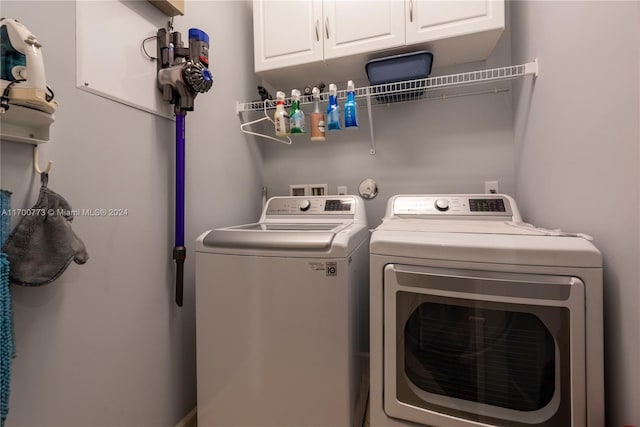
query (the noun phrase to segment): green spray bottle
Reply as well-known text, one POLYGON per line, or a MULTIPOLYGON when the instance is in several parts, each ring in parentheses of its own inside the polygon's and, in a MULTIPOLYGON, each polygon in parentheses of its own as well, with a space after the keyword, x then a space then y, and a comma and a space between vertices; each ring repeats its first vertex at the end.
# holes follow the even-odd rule
POLYGON ((305 133, 305 119, 304 112, 300 108, 300 91, 294 88, 291 93, 292 99, 292 103, 290 111, 289 109, 290 131, 291 134, 301 134, 305 133))

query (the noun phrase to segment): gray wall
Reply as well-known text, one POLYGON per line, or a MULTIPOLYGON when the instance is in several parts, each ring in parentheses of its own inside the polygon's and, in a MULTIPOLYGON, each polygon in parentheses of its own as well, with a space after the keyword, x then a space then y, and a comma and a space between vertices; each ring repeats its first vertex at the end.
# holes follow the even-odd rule
POLYGON ((340 134, 328 132, 326 143, 309 142, 308 137, 293 137, 292 147, 268 141, 265 150, 265 181, 271 195, 286 195, 290 184, 328 184, 330 193, 336 194, 336 185, 347 185, 349 193, 356 194, 358 185, 365 178, 375 178, 379 188, 379 195, 374 199, 365 202, 370 227, 380 224, 388 198, 394 194, 411 193, 484 192, 484 181, 499 180, 502 192, 513 192, 513 142, 510 93, 502 93, 497 95, 480 95, 441 101, 431 101, 373 108, 376 156, 369 155, 370 141, 366 109, 360 107, 361 121, 359 130, 341 130, 340 134))
MULTIPOLYGON (((377 182, 380 192, 376 198, 365 202, 370 227, 378 225, 384 214, 386 203, 390 196, 401 193, 484 193, 484 181, 499 180, 501 192, 510 194, 514 193, 512 97, 510 92, 388 105, 374 105, 372 111, 376 156, 369 155, 370 137, 368 113, 365 99, 358 100, 359 129, 327 132, 327 142, 311 142, 308 135, 292 137, 293 144, 289 146, 264 139, 264 160, 265 182, 271 195, 287 195, 290 184, 328 184, 330 193, 335 194, 337 185, 347 185, 349 194, 357 194, 358 185, 364 178, 373 178, 377 182)), ((511 65, 511 50, 509 32, 507 27, 490 58, 485 61, 432 70, 432 76, 511 65)), ((493 90, 497 85, 466 88, 466 92, 493 90)), ((349 74, 346 70, 344 80, 338 83, 338 89, 345 89, 349 74)), ((366 81, 355 82, 357 86, 368 85, 366 81)), ((510 83, 503 84, 497 86, 510 88, 510 83)), ((273 136, 272 127, 267 130, 273 136)))
POLYGON ((543 226, 590 233, 604 256, 605 364, 607 426, 640 425, 640 355, 639 276, 638 272, 639 118, 638 2, 561 2, 519 1, 511 3, 513 61, 536 57, 540 59, 541 73, 534 86, 521 85, 514 100, 516 147, 516 196, 526 220, 543 226))
MULTIPOLYGON (((41 167, 49 158, 54 161, 49 187, 63 195, 76 208, 127 208, 129 216, 116 218, 76 217, 72 226, 87 246, 91 258, 85 266, 71 265, 59 280, 41 288, 13 287, 17 356, 14 360, 8 427, 51 426, 173 426, 196 405, 195 385, 194 240, 201 232, 213 227, 256 220, 260 210, 260 190, 262 186, 261 154, 255 144, 241 136, 234 108, 236 99, 249 99, 255 92, 252 58, 251 2, 186 2, 186 16, 175 18, 175 29, 185 34, 191 26, 201 28, 211 35, 211 59, 215 82, 212 92, 197 97, 195 111, 187 115, 187 223, 185 239, 189 250, 186 264, 184 308, 178 309, 173 302, 174 268, 171 252, 173 245, 173 194, 174 122, 111 101, 75 88, 75 3, 71 1, 2 1, 2 16, 13 17, 24 23, 42 41, 48 83, 55 91, 59 105, 50 143, 40 146, 41 167)), ((33 173, 30 145, 2 141, 2 187, 13 191, 13 208, 27 208, 34 204, 40 180, 33 173)))

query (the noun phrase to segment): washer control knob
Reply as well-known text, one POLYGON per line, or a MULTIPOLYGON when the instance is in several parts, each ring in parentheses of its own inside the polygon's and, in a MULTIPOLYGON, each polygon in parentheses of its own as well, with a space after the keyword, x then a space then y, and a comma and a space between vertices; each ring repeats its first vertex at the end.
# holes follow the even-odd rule
POLYGON ((301 200, 299 204, 299 209, 302 211, 306 211, 310 208, 311 204, 309 200, 305 199, 303 200, 301 200))
POLYGON ((435 206, 438 211, 442 211, 443 212, 449 210, 450 204, 448 200, 446 199, 437 199, 435 202, 435 206))

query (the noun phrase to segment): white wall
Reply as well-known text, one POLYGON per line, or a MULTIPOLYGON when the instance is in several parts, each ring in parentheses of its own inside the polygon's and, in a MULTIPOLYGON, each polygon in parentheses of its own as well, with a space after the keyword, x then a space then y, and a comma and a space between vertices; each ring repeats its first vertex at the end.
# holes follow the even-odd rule
POLYGON ((640 335, 638 255, 639 159, 639 109, 638 2, 574 2, 519 1, 511 3, 513 61, 536 57, 540 59, 540 75, 534 86, 522 85, 514 101, 516 148, 515 164, 517 200, 526 220, 543 226, 590 233, 604 256, 605 366, 607 426, 640 425, 640 335))
MULTIPOLYGON (((365 178, 375 178, 380 191, 376 198, 365 202, 370 227, 378 225, 384 214, 386 203, 390 196, 401 193, 484 193, 484 181, 498 179, 502 193, 514 193, 512 101, 510 92, 438 100, 374 106, 373 115, 376 155, 369 155, 370 141, 366 100, 358 100, 360 129, 327 132, 327 142, 311 142, 308 135, 291 137, 294 143, 290 146, 267 140, 258 140, 264 147, 264 161, 265 181, 270 195, 287 195, 290 184, 328 184, 330 193, 335 194, 337 185, 347 185, 349 194, 357 194, 358 184, 365 178)), ((432 76, 511 65, 511 49, 507 17, 507 27, 490 58, 485 61, 433 70, 432 76)), ((344 81, 338 82, 338 89, 346 89, 346 81, 351 77, 345 72, 344 81)), ((466 89, 470 91, 493 89, 494 85, 466 89)), ((272 127, 267 130, 273 136, 272 127)), ((369 85, 364 81, 359 85, 369 85)))
MULTIPOLYGON (((55 162, 50 176, 50 187, 61 194, 76 208, 128 208, 129 216, 118 218, 76 217, 72 226, 85 243, 91 258, 85 266, 72 265, 58 281, 40 288, 13 287, 17 356, 13 364, 10 410, 7 427, 174 426, 195 404, 194 238, 205 229, 258 219, 262 178, 260 152, 255 144, 241 136, 234 109, 236 100, 255 96, 252 58, 251 7, 250 1, 186 1, 186 16, 175 18, 175 26, 185 37, 189 27, 200 27, 211 36, 211 61, 215 82, 212 91, 196 98, 196 110, 187 115, 187 222, 185 239, 189 250, 186 264, 184 308, 174 306, 173 201, 174 122, 75 89, 75 3, 71 1, 2 1, 2 16, 13 17, 24 23, 42 42, 48 82, 55 92, 59 103, 51 141, 40 148, 41 167, 49 158, 55 162)), ((2 143, 2 187, 14 191, 13 208, 25 208, 34 204, 40 182, 31 169, 31 146, 6 141, 2 143)))

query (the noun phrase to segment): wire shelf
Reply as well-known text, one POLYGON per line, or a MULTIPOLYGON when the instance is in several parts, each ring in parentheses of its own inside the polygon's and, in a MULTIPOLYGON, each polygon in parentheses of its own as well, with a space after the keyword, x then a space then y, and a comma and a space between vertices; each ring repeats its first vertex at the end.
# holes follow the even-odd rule
MULTIPOLYGON (((434 99, 424 96, 428 92, 440 89, 445 89, 514 79, 529 75, 538 75, 538 67, 537 60, 525 64, 475 71, 393 83, 356 88, 355 92, 356 98, 364 98, 373 95, 378 104, 384 104, 423 99, 434 99)), ((246 103, 237 102, 237 113, 248 111, 261 111, 265 109, 265 101, 255 101, 246 103)), ((314 103, 312 96, 301 96, 300 101, 301 105, 314 103)), ((347 96, 347 90, 338 90, 337 95, 338 100, 344 100, 347 96)), ((273 109, 276 105, 276 101, 266 100, 266 109, 273 109)), ((321 96, 321 101, 326 101, 329 95, 325 92, 321 96)), ((285 98, 285 107, 291 104, 291 98, 285 98)))

